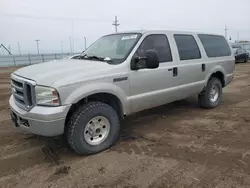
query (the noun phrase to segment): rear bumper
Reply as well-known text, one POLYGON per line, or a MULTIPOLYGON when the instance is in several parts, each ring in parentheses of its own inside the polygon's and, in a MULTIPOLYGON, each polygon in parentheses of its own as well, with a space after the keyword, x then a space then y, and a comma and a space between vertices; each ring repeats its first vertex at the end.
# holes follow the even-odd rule
POLYGON ((60 135, 64 133, 64 129, 66 117, 71 105, 55 107, 47 107, 37 106, 33 107, 30 111, 26 111, 17 106, 15 103, 13 96, 11 96, 9 102, 12 111, 11 112, 11 117, 14 124, 16 128, 22 130, 39 135, 46 136, 56 136, 60 135))

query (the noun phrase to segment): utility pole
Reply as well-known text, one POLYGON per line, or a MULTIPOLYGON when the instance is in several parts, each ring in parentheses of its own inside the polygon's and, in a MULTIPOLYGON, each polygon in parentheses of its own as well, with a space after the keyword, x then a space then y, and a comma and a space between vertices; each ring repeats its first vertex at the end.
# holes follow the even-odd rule
POLYGON ((225 37, 228 41, 227 37, 227 33, 228 29, 226 25, 224 31, 225 29, 225 37))
POLYGON ((84 37, 84 42, 85 40, 84 44, 85 42, 85 51, 87 47, 86 40, 87 42, 86 37, 84 37))
POLYGON ((237 32, 237 43, 239 43, 239 32, 237 32))
POLYGON ((61 41, 61 47, 62 53, 64 53, 63 46, 63 41, 61 41))
POLYGON ((118 23, 117 16, 115 16, 115 19, 112 25, 114 25, 115 29, 116 34, 117 32, 117 27, 121 24, 118 23))
POLYGON ((41 40, 35 40, 37 44, 37 50, 39 56, 39 41, 41 40))
POLYGON ((74 20, 71 20, 71 27, 72 41, 72 45, 71 43, 72 49, 73 54, 75 50, 75 40, 74 27, 74 20))
POLYGON ((19 55, 21 55, 20 45, 19 42, 17 42, 19 51, 19 55))
POLYGON ((73 53, 72 48, 72 43, 71 36, 69 36, 70 48, 71 55, 73 53))

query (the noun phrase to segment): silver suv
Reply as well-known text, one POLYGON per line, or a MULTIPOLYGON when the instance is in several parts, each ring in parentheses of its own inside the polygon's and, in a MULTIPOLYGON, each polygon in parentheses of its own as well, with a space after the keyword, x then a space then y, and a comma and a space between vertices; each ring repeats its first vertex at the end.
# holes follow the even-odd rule
POLYGON ((11 116, 16 128, 22 129, 38 135, 49 136, 66 135, 68 142, 72 149, 79 154, 93 154, 109 148, 119 137, 120 120, 133 113, 189 97, 197 94, 201 108, 213 108, 219 105, 222 95, 222 88, 229 84, 233 78, 233 72, 235 67, 234 58, 231 48, 223 36, 188 32, 162 31, 136 31, 103 36, 93 44, 76 59, 70 59, 33 65, 20 69, 11 74, 12 94, 9 101, 12 112, 11 116))

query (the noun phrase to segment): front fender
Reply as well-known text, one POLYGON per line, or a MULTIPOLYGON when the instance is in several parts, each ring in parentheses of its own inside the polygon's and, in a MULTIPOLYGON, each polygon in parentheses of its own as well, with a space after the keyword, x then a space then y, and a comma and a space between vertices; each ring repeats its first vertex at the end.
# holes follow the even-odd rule
POLYGON ((125 92, 119 87, 111 83, 103 83, 97 82, 99 83, 88 83, 81 86, 77 88, 73 91, 70 94, 64 101, 64 104, 74 104, 81 100, 82 99, 87 97, 93 94, 102 93, 106 93, 115 95, 120 101, 122 105, 122 107, 124 114, 128 114, 130 111, 130 105, 127 97, 125 92))

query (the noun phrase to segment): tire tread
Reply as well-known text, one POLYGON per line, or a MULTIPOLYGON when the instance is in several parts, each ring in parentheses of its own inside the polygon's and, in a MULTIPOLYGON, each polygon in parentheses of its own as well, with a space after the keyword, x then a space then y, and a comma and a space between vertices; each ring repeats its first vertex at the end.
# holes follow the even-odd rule
POLYGON ((211 105, 209 99, 208 100, 206 94, 207 90, 207 87, 211 85, 210 84, 216 81, 219 81, 222 87, 222 84, 220 80, 216 77, 211 77, 208 82, 207 86, 206 87, 198 96, 198 100, 200 107, 208 109, 214 108, 215 107, 211 105))
MULTIPOLYGON (((99 107, 108 108, 106 109, 110 108, 114 109, 112 107, 104 103, 97 101, 91 101, 93 102, 89 102, 78 107, 75 112, 71 115, 67 124, 67 130, 66 134, 68 142, 68 143, 70 146, 76 153, 81 154, 83 154, 77 148, 75 144, 74 137, 74 131, 76 128, 76 126, 80 117, 84 115, 86 112, 91 110, 92 109, 99 107)), ((90 154, 92 153, 86 152, 86 154, 90 154)), ((119 121, 118 122, 119 124, 119 121)))

